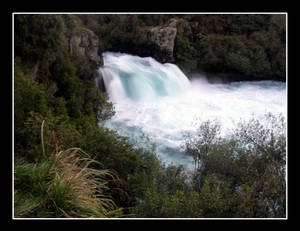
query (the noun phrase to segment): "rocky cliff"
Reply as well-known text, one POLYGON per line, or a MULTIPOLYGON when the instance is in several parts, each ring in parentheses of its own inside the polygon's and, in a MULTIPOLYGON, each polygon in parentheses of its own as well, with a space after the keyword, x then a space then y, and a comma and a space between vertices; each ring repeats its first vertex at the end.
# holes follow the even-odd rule
MULTIPOLYGON (((172 20, 162 25, 137 27, 133 30, 127 31, 117 28, 117 25, 116 25, 110 29, 116 32, 114 33, 112 32, 110 38, 108 35, 107 43, 110 44, 109 48, 104 47, 103 50, 106 50, 120 52, 138 55, 142 57, 150 56, 154 58, 161 63, 172 62, 174 61, 174 50, 175 42, 177 31, 176 24, 176 20, 172 20)), ((107 36, 108 30, 103 33, 107 36)), ((101 36, 99 36, 101 42, 101 36)))
POLYGON ((177 32, 176 24, 176 20, 172 20, 169 25, 163 26, 158 26, 145 29, 145 33, 142 33, 142 41, 143 41, 150 46, 152 45, 152 46, 156 48, 151 51, 153 52, 152 56, 159 60, 161 62, 169 62, 173 60, 173 58, 174 44, 177 32))
POLYGON ((123 38, 122 40, 118 40, 117 39, 118 43, 113 43, 112 47, 113 51, 117 51, 134 54, 141 56, 150 56, 154 58, 158 61, 162 63, 171 62, 175 62, 176 38, 185 36, 192 40, 193 38, 192 30, 190 24, 186 20, 182 19, 173 18, 169 20, 169 21, 162 25, 156 26, 149 26, 141 27, 137 30, 135 35, 126 37, 126 35, 122 34, 123 38))
POLYGON ((69 41, 69 48, 71 56, 81 56, 87 59, 91 65, 95 66, 99 66, 103 64, 102 58, 98 55, 99 42, 99 38, 90 30, 85 28, 80 30, 73 33, 72 34, 69 41))
POLYGON ((101 43, 99 37, 91 30, 84 27, 78 23, 72 30, 70 30, 67 36, 67 45, 73 65, 77 68, 77 75, 82 79, 87 79, 91 80, 95 78, 96 71, 99 67, 103 65, 103 61, 101 56, 98 51, 101 43))

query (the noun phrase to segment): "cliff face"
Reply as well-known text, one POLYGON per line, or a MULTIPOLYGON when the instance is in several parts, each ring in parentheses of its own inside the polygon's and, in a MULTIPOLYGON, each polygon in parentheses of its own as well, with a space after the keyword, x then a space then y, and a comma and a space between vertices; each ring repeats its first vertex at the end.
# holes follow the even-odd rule
POLYGON ((163 25, 157 26, 150 26, 140 27, 136 34, 130 38, 122 40, 117 43, 113 44, 113 50, 122 52, 126 53, 130 53, 142 56, 150 56, 154 58, 158 61, 162 63, 171 62, 175 62, 175 45, 177 37, 187 36, 192 40, 192 32, 191 28, 189 24, 186 20, 182 19, 173 18, 163 25))
MULTIPOLYGON (((112 36, 106 39, 110 45, 109 48, 104 47, 103 51, 104 50, 127 53, 137 55, 142 57, 146 57, 150 56, 154 58, 161 63, 172 62, 174 61, 174 48, 177 31, 176 24, 176 20, 171 20, 170 22, 163 25, 157 26, 150 26, 136 27, 135 30, 130 31, 126 31, 119 29, 115 29, 116 33, 112 33, 112 36)), ((109 33, 109 30, 102 33, 105 34, 109 33)), ((112 31, 117 25, 111 28, 112 31)), ((100 41, 102 39, 100 35, 100 41)))
POLYGON ((69 41, 69 49, 71 56, 80 56, 83 58, 87 59, 90 64, 94 66, 99 66, 103 65, 103 63, 102 59, 98 54, 99 44, 99 40, 97 36, 91 30, 85 29, 84 30, 78 31, 72 34, 69 41))
POLYGON ((152 45, 158 48, 153 50, 153 57, 157 58, 160 62, 169 62, 173 60, 173 58, 174 44, 177 32, 176 23, 176 21, 172 21, 169 25, 165 26, 152 27, 152 28, 147 29, 145 35, 146 35, 142 40, 147 44, 151 46, 152 45))

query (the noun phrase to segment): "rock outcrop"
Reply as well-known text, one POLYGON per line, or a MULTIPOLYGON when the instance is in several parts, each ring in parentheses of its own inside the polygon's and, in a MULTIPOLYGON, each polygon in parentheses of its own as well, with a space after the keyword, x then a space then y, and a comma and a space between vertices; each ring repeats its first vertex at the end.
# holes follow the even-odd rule
POLYGON ((98 37, 92 31, 85 28, 75 32, 74 31, 70 37, 69 44, 69 48, 71 56, 81 56, 87 58, 89 63, 94 66, 99 66, 103 65, 103 61, 101 57, 98 55, 99 41, 98 37))
POLYGON ((148 29, 145 34, 146 36, 144 39, 146 43, 150 45, 154 45, 155 49, 152 51, 154 52, 153 57, 157 58, 160 62, 169 62, 173 60, 174 43, 175 41, 177 31, 176 24, 176 20, 172 20, 169 25, 165 26, 161 26, 153 27, 148 29))

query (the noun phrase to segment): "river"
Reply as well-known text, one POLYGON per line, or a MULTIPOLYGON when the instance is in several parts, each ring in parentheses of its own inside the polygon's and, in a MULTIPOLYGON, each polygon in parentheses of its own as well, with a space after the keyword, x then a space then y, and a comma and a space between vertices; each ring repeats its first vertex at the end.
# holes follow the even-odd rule
POLYGON ((224 135, 238 123, 242 120, 247 120, 253 117, 260 119, 267 113, 282 114, 286 117, 287 110, 286 93, 286 83, 275 81, 249 81, 226 83, 218 83, 212 84, 207 81, 205 77, 200 75, 190 81, 176 65, 168 63, 162 64, 150 57, 144 58, 127 54, 106 52, 103 54, 104 66, 99 69, 104 81, 105 87, 108 93, 110 101, 114 103, 116 114, 112 119, 106 122, 105 126, 116 131, 120 134, 138 140, 145 135, 155 144, 157 154, 161 160, 167 164, 183 165, 190 169, 193 165, 193 159, 184 153, 181 147, 185 140, 185 134, 195 132, 197 128, 196 121, 215 120, 221 125, 221 133, 224 135))

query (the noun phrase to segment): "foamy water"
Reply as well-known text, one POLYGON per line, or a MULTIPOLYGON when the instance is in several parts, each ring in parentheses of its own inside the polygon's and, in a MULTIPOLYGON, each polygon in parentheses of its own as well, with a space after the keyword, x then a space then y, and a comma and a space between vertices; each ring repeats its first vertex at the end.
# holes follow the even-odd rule
POLYGON ((262 118, 269 112, 276 114, 282 113, 286 117, 286 88, 285 83, 273 81, 245 82, 238 82, 227 84, 210 84, 203 78, 190 81, 175 64, 161 64, 150 58, 145 58, 124 54, 107 52, 103 54, 104 62, 104 67, 99 70, 102 74, 110 99, 114 103, 116 112, 115 116, 105 124, 108 128, 116 130, 119 134, 137 139, 143 134, 147 135, 157 146, 157 154, 165 163, 182 164, 188 168, 192 167, 193 163, 192 158, 181 151, 180 147, 184 142, 184 133, 189 132, 194 132, 197 128, 194 123, 196 119, 205 120, 218 120, 222 127, 221 134, 226 135, 227 130, 234 127, 241 119, 246 120, 253 117, 262 118))

